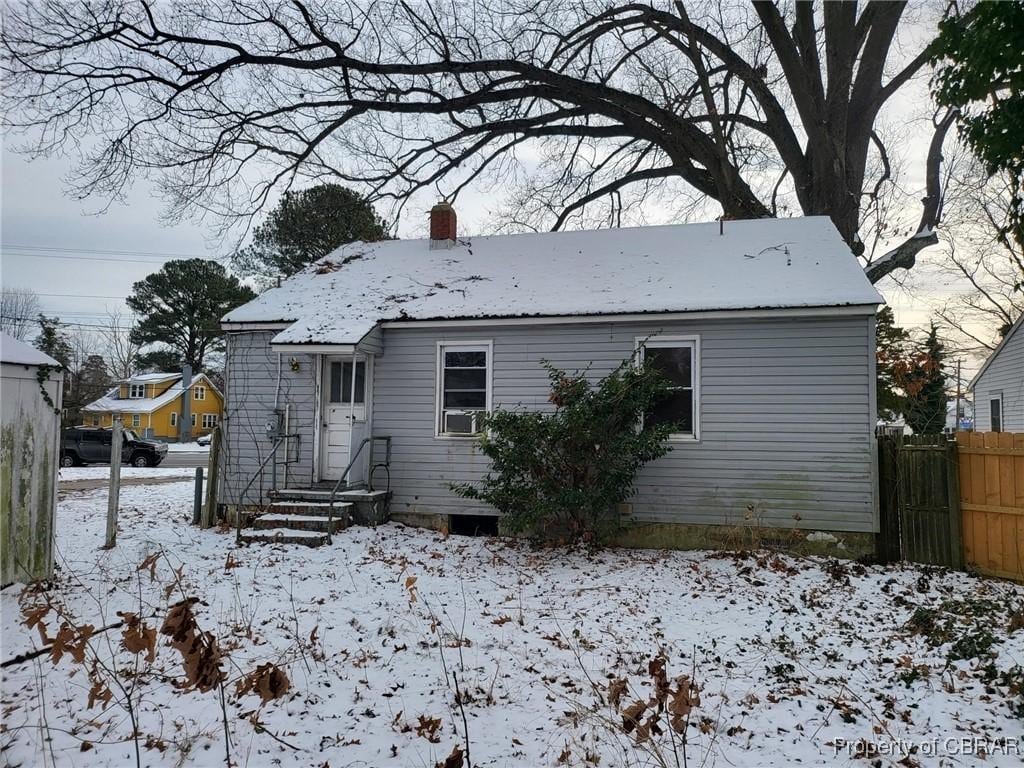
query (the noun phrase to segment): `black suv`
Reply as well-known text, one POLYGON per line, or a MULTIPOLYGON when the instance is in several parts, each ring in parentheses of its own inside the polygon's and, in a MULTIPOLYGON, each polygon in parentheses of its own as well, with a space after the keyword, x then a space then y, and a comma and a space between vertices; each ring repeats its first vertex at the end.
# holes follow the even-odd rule
MULTIPOLYGON (((76 427, 65 430, 61 466, 68 467, 91 463, 110 463, 112 443, 112 430, 96 428, 76 427)), ((137 467, 156 467, 163 461, 167 453, 167 445, 157 441, 141 439, 132 430, 123 430, 122 462, 137 467)))

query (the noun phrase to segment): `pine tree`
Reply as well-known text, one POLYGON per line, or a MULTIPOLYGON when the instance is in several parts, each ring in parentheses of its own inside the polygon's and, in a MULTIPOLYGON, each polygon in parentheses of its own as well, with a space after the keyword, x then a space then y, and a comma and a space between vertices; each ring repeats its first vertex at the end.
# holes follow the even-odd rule
POLYGON ((877 413, 879 418, 885 421, 895 421, 903 411, 904 403, 904 394, 901 388, 901 372, 906 370, 910 335, 905 329, 896 325, 893 310, 888 306, 883 306, 878 312, 876 322, 876 371, 877 413))
POLYGON ((916 434, 939 434, 944 428, 947 414, 946 377, 943 371, 943 365, 946 355, 944 346, 938 338, 938 329, 933 321, 926 338, 920 349, 914 368, 906 376, 906 395, 904 411, 906 422, 916 434))
POLYGON ((61 331, 59 318, 50 318, 39 313, 38 320, 40 331, 34 342, 35 347, 59 362, 65 368, 69 366, 73 353, 72 347, 65 334, 61 331))
POLYGON ((173 353, 177 359, 190 365, 197 372, 202 370, 207 355, 223 348, 223 337, 219 327, 219 319, 229 311, 255 297, 255 293, 232 275, 219 263, 202 258, 167 261, 160 270, 135 283, 131 294, 126 300, 128 307, 137 314, 138 320, 130 335, 131 342, 141 345, 158 345, 158 349, 173 353))
POLYGON ((322 184, 302 190, 286 192, 277 207, 272 210, 265 221, 255 228, 251 245, 233 255, 233 265, 243 276, 255 276, 267 285, 274 277, 291 275, 313 262, 327 255, 342 245, 356 241, 371 242, 388 239, 388 224, 378 216, 372 204, 355 192, 337 184, 322 184))

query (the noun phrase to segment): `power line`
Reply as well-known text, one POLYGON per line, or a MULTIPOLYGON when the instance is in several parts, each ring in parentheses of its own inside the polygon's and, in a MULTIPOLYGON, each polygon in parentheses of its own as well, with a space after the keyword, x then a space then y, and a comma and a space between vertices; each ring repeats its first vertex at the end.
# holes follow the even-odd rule
POLYGON ((47 246, 24 244, 15 244, 0 244, 0 249, 6 250, 10 249, 26 251, 42 251, 58 253, 77 254, 83 253, 95 255, 109 255, 138 257, 139 256, 174 259, 201 258, 212 258, 206 255, 170 252, 158 252, 142 250, 119 250, 77 247, 47 246))
MULTIPOLYGON (((70 326, 84 328, 92 328, 103 329, 108 331, 113 330, 109 324, 91 323, 68 321, 47 317, 46 321, 59 326, 70 326)), ((36 323, 39 317, 23 317, 7 315, 0 315, 1 320, 36 323)), ((219 333, 223 330, 217 326, 212 328, 200 328, 195 330, 203 332, 219 333)), ((126 333, 130 332, 133 328, 119 328, 117 332, 126 333)))
POLYGON ((79 298, 121 299, 122 300, 126 298, 125 296, 102 295, 82 294, 43 293, 33 291, 36 295, 46 297, 79 298))
POLYGON ((78 261, 113 262, 120 263, 122 262, 156 264, 163 263, 166 259, 150 258, 140 256, 129 258, 99 257, 97 256, 78 256, 42 253, 13 253, 5 249, 2 254, 5 256, 11 256, 33 258, 39 258, 60 259, 78 261))

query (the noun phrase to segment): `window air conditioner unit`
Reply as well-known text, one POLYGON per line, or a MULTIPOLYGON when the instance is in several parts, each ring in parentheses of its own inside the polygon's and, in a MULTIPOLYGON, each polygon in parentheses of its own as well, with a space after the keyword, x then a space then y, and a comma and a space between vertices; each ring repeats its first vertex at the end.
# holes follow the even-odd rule
POLYGON ((444 434, 465 435, 471 435, 477 433, 476 424, 476 414, 472 413, 453 411, 445 411, 443 419, 444 434))

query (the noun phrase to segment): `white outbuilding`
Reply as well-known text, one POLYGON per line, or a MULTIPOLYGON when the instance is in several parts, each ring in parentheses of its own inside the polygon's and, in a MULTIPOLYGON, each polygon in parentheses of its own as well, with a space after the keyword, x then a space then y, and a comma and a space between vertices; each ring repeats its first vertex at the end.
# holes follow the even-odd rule
POLYGON ((53 540, 60 448, 63 369, 59 362, 36 349, 4 333, 0 333, 0 473, 0 585, 46 579, 53 575, 53 540))

